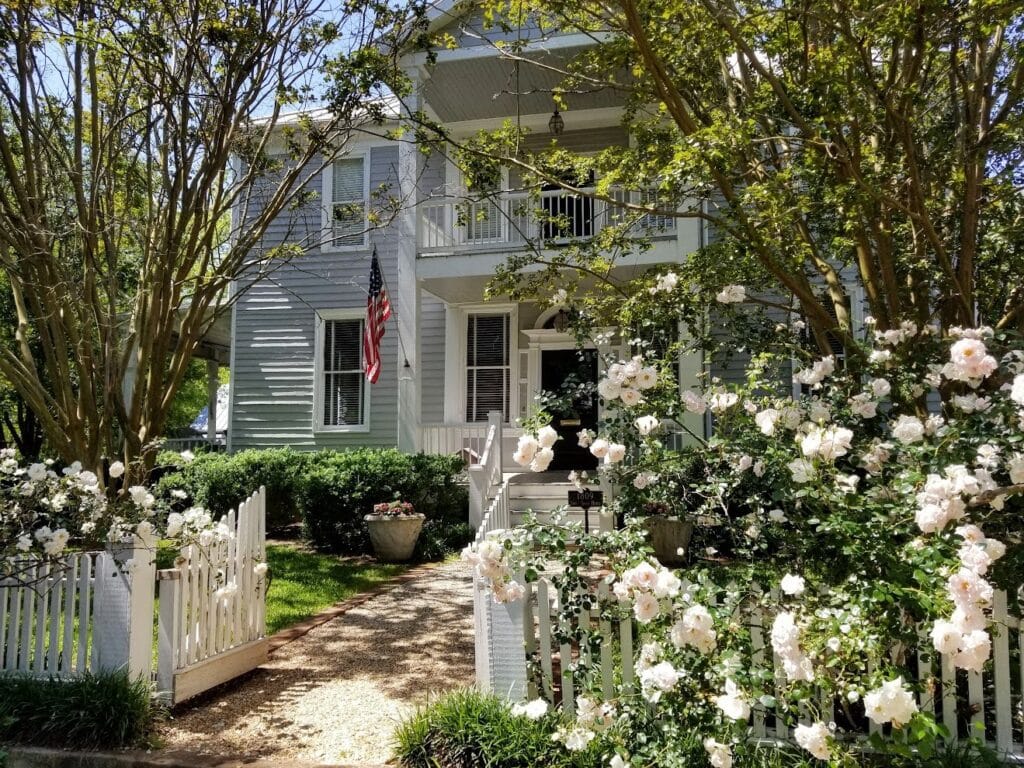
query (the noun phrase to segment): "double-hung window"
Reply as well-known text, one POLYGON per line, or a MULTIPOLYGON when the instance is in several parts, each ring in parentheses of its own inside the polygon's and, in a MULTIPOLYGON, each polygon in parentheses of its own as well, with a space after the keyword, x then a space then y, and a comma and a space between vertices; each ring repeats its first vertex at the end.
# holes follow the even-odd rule
POLYGON ((367 230, 367 195, 365 157, 353 157, 339 159, 332 164, 329 216, 330 214, 330 244, 335 247, 359 247, 365 245, 367 230))
POLYGON ((466 379, 466 417, 469 422, 487 421, 489 411, 499 411, 505 421, 509 421, 511 378, 510 349, 511 316, 507 313, 468 314, 466 357, 467 370, 466 379))
POLYGON ((363 428, 367 422, 367 395, 363 364, 363 319, 354 317, 339 319, 321 319, 321 345, 318 372, 320 395, 318 419, 321 427, 326 429, 363 428))

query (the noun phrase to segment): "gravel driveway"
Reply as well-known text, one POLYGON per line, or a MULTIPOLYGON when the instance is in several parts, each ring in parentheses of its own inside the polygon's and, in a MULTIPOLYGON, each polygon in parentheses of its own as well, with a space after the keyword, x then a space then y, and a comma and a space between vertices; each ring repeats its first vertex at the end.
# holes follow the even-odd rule
POLYGON ((327 622, 274 652, 268 665, 257 670, 251 677, 178 714, 163 731, 168 748, 211 754, 287 758, 330 764, 385 763, 390 758, 392 733, 397 722, 435 692, 472 684, 474 669, 473 621, 470 571, 465 564, 458 561, 440 566, 327 622))

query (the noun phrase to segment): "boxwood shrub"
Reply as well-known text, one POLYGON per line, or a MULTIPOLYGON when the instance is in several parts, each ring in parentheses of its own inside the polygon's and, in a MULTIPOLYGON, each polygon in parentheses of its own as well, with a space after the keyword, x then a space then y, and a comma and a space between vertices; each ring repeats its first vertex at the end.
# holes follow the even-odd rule
POLYGON ((216 515, 221 516, 261 485, 267 488, 267 526, 271 532, 302 521, 304 533, 318 550, 338 553, 363 553, 371 551, 363 517, 376 503, 399 499, 411 502, 427 519, 415 556, 419 560, 437 560, 459 549, 473 537, 468 524, 468 494, 459 480, 465 465, 460 457, 402 453, 394 449, 358 449, 343 451, 302 452, 287 448, 243 451, 235 454, 205 453, 185 465, 176 454, 164 453, 156 484, 159 493, 167 498, 174 489, 184 490, 188 497, 177 506, 197 504, 207 507, 216 515))
POLYGON ((187 464, 181 463, 161 477, 157 483, 158 492, 167 494, 173 489, 183 489, 188 495, 187 503, 205 506, 218 516, 226 513, 262 485, 267 490, 267 525, 269 530, 277 530, 300 521, 302 516, 297 505, 298 486, 302 481, 306 466, 314 454, 286 448, 275 448, 260 450, 248 450, 229 455, 222 453, 203 453, 187 464))
MULTIPOLYGON (((460 524, 468 519, 468 499, 466 489, 456 481, 463 468, 463 461, 455 456, 433 456, 421 454, 406 454, 394 449, 358 449, 342 452, 320 452, 311 456, 298 489, 298 505, 302 515, 305 534, 314 546, 324 551, 343 553, 369 552, 369 541, 363 516, 371 512, 374 504, 399 499, 410 502, 431 521, 460 524)), ((459 535, 465 532, 455 526, 433 526, 434 532, 446 527, 459 535)))

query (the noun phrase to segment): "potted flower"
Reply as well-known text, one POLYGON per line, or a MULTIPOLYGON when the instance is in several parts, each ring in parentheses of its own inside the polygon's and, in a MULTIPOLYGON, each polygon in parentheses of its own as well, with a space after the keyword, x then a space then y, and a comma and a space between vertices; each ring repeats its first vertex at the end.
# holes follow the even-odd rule
POLYGON ((416 513, 412 503, 397 500, 374 505, 372 514, 364 516, 375 555, 378 559, 387 562, 398 562, 410 560, 412 555, 426 516, 416 513))

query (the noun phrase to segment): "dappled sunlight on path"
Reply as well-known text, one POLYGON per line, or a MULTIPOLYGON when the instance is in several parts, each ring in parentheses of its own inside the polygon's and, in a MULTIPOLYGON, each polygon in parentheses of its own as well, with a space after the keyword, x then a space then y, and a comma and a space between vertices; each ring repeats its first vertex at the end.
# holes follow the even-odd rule
POLYGON ((385 762, 391 754, 391 736, 397 722, 436 691, 472 684, 474 662, 471 579, 463 563, 449 563, 375 598, 324 624, 274 652, 270 662, 243 681, 177 714, 164 733, 171 748, 219 754, 289 757, 325 763, 385 762))

